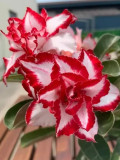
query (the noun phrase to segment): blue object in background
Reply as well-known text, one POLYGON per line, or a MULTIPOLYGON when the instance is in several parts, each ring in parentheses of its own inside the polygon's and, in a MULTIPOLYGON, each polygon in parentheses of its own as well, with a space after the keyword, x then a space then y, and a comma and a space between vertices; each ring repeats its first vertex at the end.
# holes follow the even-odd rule
POLYGON ((94 27, 95 30, 100 30, 115 29, 120 29, 120 15, 116 15, 112 16, 113 15, 109 16, 96 16, 94 19, 94 24, 95 22, 94 27))

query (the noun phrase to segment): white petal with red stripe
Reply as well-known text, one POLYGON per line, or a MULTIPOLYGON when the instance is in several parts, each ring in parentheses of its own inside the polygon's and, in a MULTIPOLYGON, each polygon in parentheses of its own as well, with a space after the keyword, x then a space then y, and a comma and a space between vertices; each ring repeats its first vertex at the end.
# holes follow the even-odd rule
POLYGON ((88 73, 85 67, 76 59, 70 57, 62 56, 56 56, 55 59, 56 62, 59 67, 60 72, 61 74, 64 73, 72 73, 80 75, 85 78, 88 78, 88 73))
POLYGON ((94 56, 93 53, 92 53, 89 51, 82 50, 79 55, 79 59, 84 66, 85 66, 89 74, 89 79, 92 79, 101 77, 102 73, 103 66, 102 65, 102 64, 97 57, 94 56))
POLYGON ((63 29, 67 28, 68 26, 69 25, 75 21, 76 20, 75 16, 70 13, 66 8, 62 13, 52 18, 49 18, 46 22, 46 30, 49 34, 53 34, 58 32, 60 28, 63 29))
POLYGON ((46 60, 46 61, 39 63, 34 63, 25 61, 21 61, 23 71, 26 72, 26 75, 30 81, 31 85, 35 87, 36 85, 36 87, 41 85, 44 86, 48 85, 51 81, 51 75, 53 64, 54 66, 53 62, 49 61, 46 60))
POLYGON ((28 93, 29 96, 34 98, 35 100, 37 98, 34 88, 30 85, 29 80, 26 79, 22 81, 22 84, 24 88, 28 93))
POLYGON ((70 114, 71 115, 75 115, 77 111, 81 108, 83 101, 82 97, 79 101, 71 101, 73 100, 69 101, 69 103, 65 109, 66 113, 70 114))
POLYGON ((61 32, 59 33, 54 36, 49 38, 46 42, 43 47, 43 51, 48 51, 53 49, 57 50, 57 51, 59 55, 61 51, 65 51, 74 52, 76 48, 75 40, 74 39, 70 33, 66 32, 61 32))
POLYGON ((35 101, 33 101, 29 106, 29 107, 26 113, 26 120, 27 124, 39 126, 45 127, 50 126, 54 126, 56 122, 55 118, 54 118, 53 114, 50 113, 48 109, 43 108, 43 104, 42 103, 38 103, 35 101))
POLYGON ((89 80, 87 85, 85 88, 84 86, 82 90, 84 90, 86 95, 92 98, 93 99, 92 103, 95 104, 93 103, 98 103, 99 102, 101 97, 106 95, 107 94, 108 94, 110 84, 108 80, 107 81, 106 76, 103 76, 101 80, 97 81, 99 82, 91 86, 89 82, 89 80))
POLYGON ((29 8, 27 8, 26 14, 23 20, 23 24, 25 32, 31 32, 32 29, 35 28, 39 31, 42 29, 44 29, 42 28, 46 26, 46 23, 43 17, 41 16, 39 16, 41 15, 29 8))
POLYGON ((60 83, 57 81, 53 81, 51 84, 45 87, 41 90, 40 89, 39 96, 39 101, 40 101, 44 104, 52 107, 55 102, 60 98, 60 92, 59 94, 60 88, 60 83))
POLYGON ((14 72, 15 69, 18 65, 18 61, 17 60, 21 58, 25 53, 22 51, 17 51, 19 52, 14 52, 12 56, 9 58, 4 58, 4 62, 6 67, 6 70, 3 76, 4 81, 6 82, 6 78, 10 75, 11 72, 14 72))
POLYGON ((98 133, 98 127, 97 118, 95 118, 95 122, 92 128, 88 131, 87 131, 84 129, 80 128, 75 134, 78 138, 88 141, 92 141, 95 142, 94 136, 98 133))
POLYGON ((107 95, 106 95, 101 98, 99 103, 93 105, 95 111, 96 110, 103 111, 103 112, 106 111, 111 111, 115 109, 116 108, 120 101, 120 93, 117 87, 112 84, 110 84, 110 89, 107 95))
POLYGON ((79 127, 78 125, 73 118, 74 117, 70 115, 65 112, 65 106, 60 103, 61 104, 56 105, 55 108, 56 112, 55 116, 57 120, 56 133, 57 136, 64 135, 68 135, 72 134, 77 131, 79 127))
POLYGON ((74 84, 78 82, 81 81, 79 82, 84 82, 86 79, 80 75, 75 74, 71 73, 63 73, 62 76, 62 78, 66 87, 72 86, 76 85, 74 84))
POLYGON ((88 131, 89 130, 92 128, 95 122, 95 116, 93 112, 91 100, 92 99, 88 97, 84 97, 86 98, 83 98, 83 102, 82 103, 79 107, 79 109, 74 116, 74 121, 75 119, 76 123, 78 123, 80 127, 88 131))

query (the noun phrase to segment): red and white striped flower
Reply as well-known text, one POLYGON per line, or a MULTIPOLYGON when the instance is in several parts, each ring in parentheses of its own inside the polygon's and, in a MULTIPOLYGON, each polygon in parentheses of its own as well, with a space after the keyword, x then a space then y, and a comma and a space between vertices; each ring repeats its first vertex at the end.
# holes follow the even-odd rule
POLYGON ((21 66, 21 73, 24 73, 25 79, 23 83, 24 88, 28 91, 29 95, 34 99, 28 108, 26 115, 26 121, 28 124, 44 126, 51 126, 56 124, 56 135, 59 136, 64 134, 67 135, 74 134, 80 138, 89 141, 94 141, 94 137, 98 131, 98 126, 97 119, 95 115, 94 111, 100 111, 105 112, 114 110, 117 106, 120 100, 120 96, 119 91, 115 86, 109 83, 106 76, 102 74, 102 67, 101 63, 95 55, 90 51, 81 50, 79 53, 74 53, 73 57, 69 57, 60 55, 46 53, 42 53, 33 56, 33 59, 20 60, 21 66))
POLYGON ((7 29, 8 29, 8 34, 6 34, 2 32, 8 39, 10 44, 10 49, 13 53, 11 57, 9 58, 4 58, 5 66, 6 66, 6 70, 3 77, 4 81, 6 81, 6 79, 12 71, 13 73, 15 69, 15 68, 19 66, 19 60, 22 59, 27 56, 31 56, 38 53, 47 51, 56 50, 56 51, 59 55, 62 50, 67 51, 74 52, 76 47, 75 45, 75 41, 71 34, 65 31, 69 25, 75 21, 76 17, 69 12, 69 11, 65 9, 62 13, 54 17, 49 17, 45 9, 41 10, 41 14, 36 13, 36 12, 29 8, 28 7, 25 15, 23 19, 13 18, 8 19, 9 25, 7 29))

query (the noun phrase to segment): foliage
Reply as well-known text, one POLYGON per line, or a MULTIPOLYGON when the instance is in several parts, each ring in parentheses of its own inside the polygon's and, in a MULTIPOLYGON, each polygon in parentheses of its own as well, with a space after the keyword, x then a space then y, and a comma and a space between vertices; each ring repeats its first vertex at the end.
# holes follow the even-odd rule
POLYGON ((84 155, 90 160, 110 160, 110 151, 108 146, 106 142, 102 136, 98 135, 95 137, 96 143, 83 141, 82 140, 78 140, 78 142, 84 155))
POLYGON ((16 128, 22 126, 24 126, 26 124, 25 121, 25 114, 27 109, 29 105, 29 102, 32 100, 26 100, 21 102, 20 102, 12 107, 12 108, 9 109, 6 114, 4 120, 6 126, 10 129, 16 128))
POLYGON ((55 134, 55 128, 53 127, 49 128, 40 128, 31 132, 28 133, 22 136, 21 141, 21 143, 22 147, 26 147, 38 141, 42 140, 51 136, 54 136, 55 134))

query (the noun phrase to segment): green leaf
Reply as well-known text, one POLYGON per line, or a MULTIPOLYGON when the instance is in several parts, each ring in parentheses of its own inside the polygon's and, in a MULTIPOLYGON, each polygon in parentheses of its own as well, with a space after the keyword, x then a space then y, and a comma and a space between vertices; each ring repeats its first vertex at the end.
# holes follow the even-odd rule
MULTIPOLYGON (((10 76, 7 78, 7 82, 20 82, 24 79, 23 75, 15 73, 15 74, 8 75, 10 76)), ((3 78, 1 78, 0 80, 1 82, 3 78)))
POLYGON ((115 138, 120 137, 120 119, 119 121, 115 121, 113 128, 108 132, 108 135, 113 137, 117 137, 115 138))
POLYGON ((104 67, 103 69, 103 73, 109 75, 107 76, 111 76, 115 77, 120 75, 120 67, 119 63, 115 60, 108 60, 110 61, 105 61, 102 63, 104 67))
POLYGON ((84 155, 82 151, 80 151, 76 159, 77 160, 88 160, 88 158, 84 155))
POLYGON ((120 77, 117 77, 117 78, 114 82, 113 84, 120 90, 120 77))
POLYGON ((27 104, 26 102, 26 104, 21 107, 23 108, 20 108, 20 109, 17 113, 14 121, 13 128, 17 128, 22 126, 26 126, 25 118, 26 112, 30 103, 29 101, 27 104))
POLYGON ((115 120, 114 116, 112 112, 96 112, 96 114, 98 121, 99 129, 98 133, 101 135, 105 136, 113 126, 115 121, 115 120))
POLYGON ((26 107, 28 107, 29 103, 31 100, 26 100, 21 102, 20 102, 12 107, 12 108, 9 109, 6 114, 4 120, 6 126, 10 129, 20 126, 21 126, 21 123, 23 123, 23 117, 20 116, 23 116, 25 111, 26 111, 26 107), (21 120, 19 123, 20 118, 21 120))
POLYGON ((100 59, 102 60, 102 59, 106 53, 109 53, 115 51, 117 52, 120 51, 120 37, 118 36, 117 36, 110 34, 104 34, 99 40, 94 50, 95 55, 100 59))
POLYGON ((23 75, 19 74, 12 74, 7 78, 7 82, 20 82, 24 79, 23 75))
POLYGON ((49 127, 47 128, 41 128, 37 130, 30 132, 22 136, 21 141, 21 143, 22 147, 26 147, 36 142, 47 138, 51 136, 55 135, 55 128, 53 127, 49 127))
POLYGON ((97 143, 82 141, 83 140, 78 140, 78 142, 80 146, 82 151, 86 157, 90 160, 110 160, 110 151, 108 145, 102 136, 98 135, 97 136, 96 134, 95 139, 97 143))
POLYGON ((120 120, 120 105, 116 108, 117 109, 113 111, 114 116, 116 121, 120 120))
POLYGON ((120 160, 120 138, 117 140, 117 144, 114 150, 112 155, 111 160, 120 160))
POLYGON ((114 83, 120 76, 116 77, 108 77, 109 81, 112 83, 114 83))

